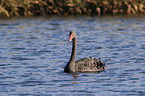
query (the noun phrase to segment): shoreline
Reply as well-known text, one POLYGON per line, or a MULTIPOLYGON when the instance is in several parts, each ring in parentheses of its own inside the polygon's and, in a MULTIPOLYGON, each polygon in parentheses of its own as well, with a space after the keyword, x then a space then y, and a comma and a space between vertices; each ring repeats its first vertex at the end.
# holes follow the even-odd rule
POLYGON ((111 15, 116 16, 120 15, 135 16, 141 16, 145 14, 145 1, 135 0, 58 0, 60 1, 54 0, 1 0, 0 3, 0 17, 21 17, 46 16, 85 16, 98 16, 111 15))

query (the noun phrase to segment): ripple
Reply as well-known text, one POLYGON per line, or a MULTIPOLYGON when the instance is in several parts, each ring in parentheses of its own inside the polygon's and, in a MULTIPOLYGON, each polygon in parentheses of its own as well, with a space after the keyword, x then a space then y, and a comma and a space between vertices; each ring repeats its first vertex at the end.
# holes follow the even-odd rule
POLYGON ((15 57, 10 59, 17 60, 21 60, 19 61, 26 60, 36 60, 33 58, 29 58, 19 57, 15 57))

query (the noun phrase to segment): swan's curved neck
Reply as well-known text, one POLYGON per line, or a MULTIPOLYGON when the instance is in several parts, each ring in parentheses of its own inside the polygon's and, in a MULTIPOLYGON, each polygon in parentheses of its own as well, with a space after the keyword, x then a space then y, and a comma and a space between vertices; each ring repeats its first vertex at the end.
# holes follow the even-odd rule
POLYGON ((75 65, 76 55, 77 45, 77 41, 76 37, 72 39, 73 43, 72 41, 72 50, 71 57, 64 70, 66 72, 72 73, 75 72, 75 65))
POLYGON ((71 64, 72 62, 75 63, 76 57, 77 44, 77 39, 75 38, 77 37, 73 38, 72 49, 72 51, 70 60, 71 64))

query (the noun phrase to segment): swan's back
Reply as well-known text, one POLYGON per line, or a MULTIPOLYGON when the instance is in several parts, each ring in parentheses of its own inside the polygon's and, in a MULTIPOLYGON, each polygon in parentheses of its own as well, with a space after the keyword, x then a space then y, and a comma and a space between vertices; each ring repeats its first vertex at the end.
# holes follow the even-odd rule
POLYGON ((76 72, 94 72, 101 71, 105 70, 105 64, 104 63, 100 61, 100 57, 99 59, 94 58, 93 60, 90 56, 90 58, 86 58, 86 57, 82 59, 75 62, 75 68, 76 72))

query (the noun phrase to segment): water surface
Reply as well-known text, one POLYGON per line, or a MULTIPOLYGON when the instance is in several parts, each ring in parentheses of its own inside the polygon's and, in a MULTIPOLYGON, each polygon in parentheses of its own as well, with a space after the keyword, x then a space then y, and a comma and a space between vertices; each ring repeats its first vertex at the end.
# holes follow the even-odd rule
POLYGON ((0 82, 0 92, 1 96, 45 96, 87 96, 111 96, 136 95, 141 96, 145 95, 145 30, 145 17, 112 17, 106 16, 108 17, 46 17, 24 18, 18 18, 0 19, 0 82), (64 73, 63 69, 70 57, 71 51, 71 43, 67 42, 70 29, 77 32, 77 46, 78 44, 77 53, 77 60, 86 57, 92 56, 92 58, 101 58, 106 65, 106 70, 102 72, 98 73, 84 73, 72 74, 64 73))

